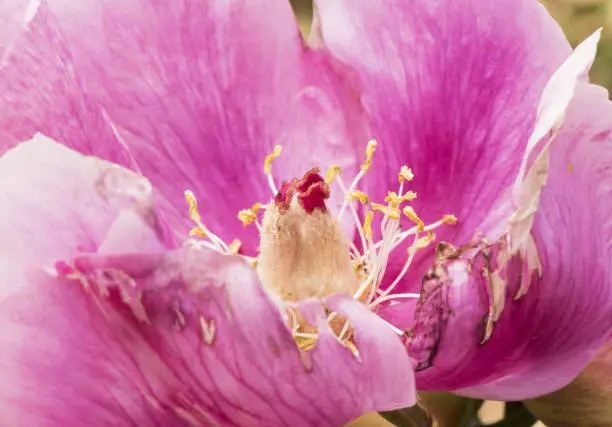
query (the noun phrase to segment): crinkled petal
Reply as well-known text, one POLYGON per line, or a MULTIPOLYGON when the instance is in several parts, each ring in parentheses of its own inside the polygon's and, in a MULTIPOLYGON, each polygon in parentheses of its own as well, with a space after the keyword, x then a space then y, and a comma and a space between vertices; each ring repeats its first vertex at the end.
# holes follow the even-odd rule
POLYGON ((505 263, 499 256, 503 243, 492 245, 492 251, 479 253, 469 264, 461 260, 452 260, 432 280, 431 290, 424 297, 436 301, 416 315, 422 331, 435 331, 435 339, 422 334, 412 345, 413 356, 423 357, 431 366, 417 374, 418 386, 433 389, 457 389, 465 395, 503 400, 520 400, 553 391, 569 383, 589 361, 609 336, 612 311, 612 294, 610 248, 612 241, 612 222, 609 217, 612 183, 609 166, 612 159, 612 108, 603 89, 579 83, 576 96, 570 105, 565 126, 551 145, 547 184, 542 191, 532 231, 541 267, 541 278, 537 276, 520 256, 514 257, 502 271, 498 267, 505 263), (525 273, 533 278, 531 288, 520 300, 512 299, 521 289, 525 273))
MULTIPOLYGON (((0 258, 10 264, 46 266, 52 266, 57 259, 73 256, 81 252, 95 252, 108 236, 109 229, 113 228, 123 235, 123 239, 135 242, 139 240, 130 232, 130 226, 120 225, 141 220, 149 223, 159 236, 160 241, 164 240, 163 225, 157 222, 151 200, 151 187, 147 180, 127 170, 96 158, 83 156, 39 134, 30 141, 20 144, 0 157, 0 204, 2 208, 0 219, 0 233, 2 240, 0 247, 0 258), (118 216, 125 218, 114 226, 118 216)), ((147 248, 140 246, 145 252, 147 248)))
POLYGON ((189 224, 182 192, 191 188, 198 198, 205 223, 228 241, 240 234, 244 249, 255 249, 257 232, 254 226, 245 235, 236 213, 258 201, 267 202, 272 195, 263 172, 263 160, 277 143, 286 147, 272 169, 277 181, 302 175, 309 167, 340 164, 349 174, 355 163, 355 142, 366 143, 357 99, 331 67, 329 56, 305 50, 288 2, 268 1, 265 5, 239 0, 225 2, 179 0, 149 1, 49 0, 39 6, 22 43, 12 50, 13 56, 5 72, 4 107, 11 113, 1 128, 10 133, 39 130, 84 151, 127 165, 149 178, 165 197, 164 207, 170 221, 183 236, 189 224), (98 146, 115 147, 118 140, 127 157, 121 159, 97 152, 98 146), (57 135, 73 124, 85 135, 57 135), (110 142, 105 134, 97 140, 98 126, 111 126, 110 142))
POLYGON ((10 380, 0 390, 0 412, 12 425, 71 426, 86 418, 91 426, 263 426, 339 426, 365 412, 392 409, 414 404, 415 393, 410 361, 399 339, 388 326, 359 303, 345 298, 331 303, 352 320, 359 357, 337 341, 325 324, 325 312, 320 307, 316 321, 322 328, 315 348, 301 355, 276 305, 272 304, 258 283, 255 271, 242 261, 213 252, 191 249, 151 255, 88 256, 73 260, 81 280, 31 273, 23 291, 5 300, 0 308, 1 376, 10 380))
MULTIPOLYGON (((346 0, 318 0, 322 36, 327 47, 343 62, 354 69, 363 91, 361 99, 370 118, 373 136, 381 143, 372 170, 373 176, 365 179, 364 184, 378 198, 384 197, 384 191, 397 189, 397 172, 404 163, 414 170, 416 177, 409 185, 419 196, 414 206, 427 222, 434 222, 449 213, 456 215, 460 222, 455 226, 436 230, 439 239, 463 244, 472 239, 476 233, 495 234, 512 211, 509 194, 535 121, 538 103, 547 81, 570 52, 570 47, 558 26, 539 3, 531 0, 499 0, 468 2, 445 0, 392 1, 381 7, 377 2, 357 2, 346 0)), ((421 251, 409 273, 414 289, 431 263, 430 251, 421 251)))

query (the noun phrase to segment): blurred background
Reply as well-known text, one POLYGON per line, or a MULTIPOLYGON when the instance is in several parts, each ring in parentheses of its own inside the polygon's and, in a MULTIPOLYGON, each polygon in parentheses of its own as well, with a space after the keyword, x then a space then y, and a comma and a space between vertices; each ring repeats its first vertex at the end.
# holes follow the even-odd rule
MULTIPOLYGON (((542 2, 563 28, 570 43, 575 46, 600 27, 604 27, 604 30, 597 57, 591 72, 591 81, 612 90, 612 0, 542 0, 542 2)), ((312 0, 290 0, 296 14, 302 33, 307 37, 312 17, 312 0)), ((492 423, 500 420, 503 416, 504 406, 499 402, 486 402, 479 411, 480 420, 485 424, 492 423)), ((388 427, 393 425, 376 414, 368 414, 345 427, 388 427)), ((533 427, 545 427, 543 423, 539 422, 533 427)))

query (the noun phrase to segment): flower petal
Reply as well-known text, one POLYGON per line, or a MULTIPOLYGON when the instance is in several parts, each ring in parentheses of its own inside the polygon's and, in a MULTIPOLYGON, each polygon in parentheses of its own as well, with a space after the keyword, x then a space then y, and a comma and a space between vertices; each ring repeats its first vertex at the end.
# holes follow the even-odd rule
MULTIPOLYGON (((569 108, 565 126, 551 145, 547 187, 543 189, 532 232, 535 239, 542 268, 542 278, 536 278, 529 292, 518 301, 512 299, 520 289, 525 271, 525 263, 517 257, 510 261, 502 277, 496 275, 497 252, 478 256, 468 264, 463 261, 451 261, 446 287, 435 287, 441 306, 450 308, 448 316, 435 324, 440 332, 434 343, 421 341, 420 349, 435 344, 437 353, 431 362, 433 366, 417 374, 419 387, 454 389, 465 395, 500 400, 520 400, 553 391, 569 383, 590 360, 611 333, 609 320, 612 315, 612 276, 609 247, 612 241, 612 222, 607 214, 612 190, 612 177, 609 166, 612 156, 612 108, 605 92, 594 86, 579 84, 576 95, 569 108), (492 314, 494 322, 491 338, 485 341, 487 320, 492 314), (503 285, 491 283, 500 279, 503 285)), ((421 323, 427 325, 430 318, 421 317, 421 323)))
MULTIPOLYGON (((58 258, 74 256, 81 252, 95 252, 107 237, 109 230, 118 215, 134 215, 132 209, 136 208, 144 222, 151 223, 152 228, 158 230, 160 241, 164 241, 161 225, 156 222, 150 198, 151 188, 147 180, 129 171, 96 158, 83 156, 39 134, 30 141, 20 144, 0 157, 0 205, 4 207, 0 220, 0 233, 2 240, 0 247, 0 258, 21 265, 51 266, 58 258)), ((123 228, 124 239, 135 240, 128 228, 123 228)), ((115 228, 121 227, 120 222, 115 228)))
POLYGON ((99 104, 91 97, 74 71, 74 65, 70 52, 54 17, 38 1, 9 1, 0 6, 0 28, 8 33, 6 37, 0 34, 0 132, 1 137, 0 154, 21 141, 28 140, 36 133, 40 132, 86 154, 92 154, 104 159, 126 166, 134 166, 129 153, 115 133, 112 124, 99 104))
MULTIPOLYGON (((338 163, 349 172, 355 167, 354 143, 367 141, 356 96, 346 89, 341 79, 332 68, 328 56, 305 50, 288 2, 268 1, 265 6, 242 0, 201 2, 165 0, 152 3, 142 0, 85 1, 49 0, 48 5, 68 43, 71 63, 91 98, 99 104, 135 161, 139 172, 148 177, 167 199, 164 207, 170 214, 169 220, 182 232, 186 231, 187 217, 182 191, 190 188, 199 199, 204 222, 228 241, 244 232, 235 214, 257 201, 267 202, 272 196, 263 173, 263 161, 277 143, 285 147, 282 157, 273 164, 273 172, 278 180, 301 176, 308 168, 338 163)), ((254 227, 241 237, 244 249, 255 249, 257 231, 254 227)), ((55 57, 66 58, 67 52, 55 53, 55 57)), ((42 5, 39 12, 49 14, 42 5)))
MULTIPOLYGON (((284 320, 258 284, 255 271, 240 260, 209 251, 181 250, 164 254, 79 257, 74 262, 86 287, 77 281, 38 274, 30 276, 26 290, 1 304, 0 345, 4 350, 0 356, 0 373, 4 379, 10 370, 11 387, 0 387, 0 414, 11 414, 12 425, 67 426, 82 414, 94 426, 155 425, 172 426, 213 425, 225 426, 278 425, 305 426, 339 426, 364 412, 397 408, 414 403, 415 395, 409 358, 396 335, 379 319, 360 304, 351 300, 336 301, 337 308, 349 316, 355 329, 359 360, 323 326, 314 350, 301 355, 284 320)), ((318 322, 327 322, 321 307, 318 322)))
MULTIPOLYGON (((519 167, 526 142, 533 129, 539 101, 547 81, 570 52, 570 47, 556 23, 539 3, 529 0, 495 0, 464 3, 448 0, 391 1, 381 8, 377 2, 354 2, 346 0, 318 0, 322 36, 327 47, 343 62, 354 69, 363 91, 361 99, 370 118, 373 135, 380 143, 378 154, 382 160, 372 168, 373 175, 363 181, 374 197, 383 198, 385 190, 397 188, 397 173, 403 163, 414 169, 416 177, 409 187, 419 195, 414 207, 426 222, 436 221, 446 214, 453 214, 459 219, 457 225, 436 230, 439 239, 462 244, 472 239, 476 233, 495 234, 511 212, 509 193, 519 167)), ((411 267, 410 278, 415 288, 432 261, 423 250, 411 267)))
POLYGON ((525 402, 530 411, 547 425, 553 427, 572 427, 578 425, 582 427, 606 427, 612 424, 612 383, 611 379, 612 359, 612 343, 607 343, 598 353, 588 366, 582 371, 578 377, 567 386, 549 395, 525 402))

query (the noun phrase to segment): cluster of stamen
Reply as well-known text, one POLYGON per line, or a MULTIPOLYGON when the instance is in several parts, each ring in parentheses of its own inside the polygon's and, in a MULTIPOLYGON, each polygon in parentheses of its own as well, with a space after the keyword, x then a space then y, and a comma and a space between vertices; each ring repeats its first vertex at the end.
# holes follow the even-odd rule
MULTIPOLYGON (((277 186, 272 173, 272 161, 281 155, 282 148, 278 146, 265 158, 264 171, 273 196, 271 201, 281 212, 289 207, 293 197, 305 197, 300 201, 306 213, 319 207, 318 203, 329 197, 329 186, 335 182, 344 195, 344 201, 334 220, 340 222, 348 211, 354 220, 359 237, 360 248, 352 241, 347 246, 359 285, 352 297, 375 311, 381 304, 403 298, 419 298, 419 293, 394 293, 395 289, 407 273, 417 252, 427 247, 437 239, 433 230, 445 224, 455 224, 457 220, 453 215, 445 215, 439 221, 426 225, 410 203, 417 199, 417 193, 405 189, 414 176, 412 169, 402 165, 398 174, 398 189, 387 193, 383 203, 373 202, 368 194, 358 188, 362 179, 371 168, 377 144, 373 139, 367 143, 366 157, 358 173, 348 186, 343 182, 340 166, 329 167, 323 183, 317 171, 311 170, 299 181, 295 179, 277 186), (404 264, 399 273, 387 286, 382 286, 391 253, 409 241, 404 264), (404 230, 400 225, 403 216, 414 225, 404 230), (379 218, 380 230, 376 238, 373 230, 375 218, 379 218), (319 180, 312 180, 315 175, 319 180)), ((196 226, 190 233, 193 238, 191 244, 217 251, 226 255, 239 256, 253 266, 257 265, 256 259, 240 253, 240 240, 234 240, 229 246, 202 224, 195 197, 191 191, 186 191, 185 196, 189 206, 189 216, 196 226)), ((289 308, 288 321, 296 343, 300 349, 306 351, 314 347, 319 332, 317 328, 307 323, 296 308, 289 308)), ((334 312, 329 312, 328 323, 338 340, 358 357, 358 351, 352 340, 353 334, 350 322, 334 312)), ((260 216, 270 204, 256 203, 252 207, 238 212, 238 218, 244 226, 255 225, 262 234, 263 230, 260 216)), ((389 325, 396 333, 403 334, 401 330, 389 325)))

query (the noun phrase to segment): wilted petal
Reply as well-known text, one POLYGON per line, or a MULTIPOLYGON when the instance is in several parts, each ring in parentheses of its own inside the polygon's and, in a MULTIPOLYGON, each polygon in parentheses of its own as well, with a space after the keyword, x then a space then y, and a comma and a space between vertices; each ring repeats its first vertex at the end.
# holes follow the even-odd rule
POLYGON ((530 411, 550 427, 573 427, 577 425, 584 427, 607 427, 612 425, 612 345, 609 343, 602 348, 591 362, 580 374, 577 378, 564 388, 548 395, 525 402, 530 411))
POLYGON ((421 387, 450 389, 468 387, 459 391, 465 395, 503 400, 518 400, 551 392, 569 383, 588 362, 608 337, 612 312, 612 291, 609 248, 612 238, 612 222, 607 215, 612 188, 612 176, 608 167, 612 158, 611 109, 605 90, 581 83, 568 111, 565 127, 551 144, 547 186, 543 189, 532 232, 536 242, 543 275, 540 279, 534 277, 530 292, 518 301, 512 299, 521 287, 525 264, 519 257, 513 258, 503 272, 496 271, 500 261, 498 249, 503 248, 502 244, 492 246, 494 250, 485 257, 479 255, 469 266, 462 261, 451 261, 448 277, 439 281, 440 302, 450 308, 444 329, 439 329, 437 354, 433 359, 433 366, 416 375, 421 387), (494 321, 491 338, 487 341, 485 327, 491 316, 494 321), (505 287, 489 286, 492 280, 504 279, 505 287))
MULTIPOLYGON (((50 266, 59 258, 70 257, 82 252, 95 252, 106 238, 110 227, 116 221, 117 215, 135 216, 149 223, 159 234, 159 238, 163 241, 162 225, 157 222, 151 202, 151 187, 147 180, 127 170, 93 157, 86 157, 63 146, 41 135, 36 135, 33 140, 20 144, 0 157, 0 204, 2 208, 0 219, 0 233, 2 240, 0 247, 0 257, 10 264, 50 266)), ((129 227, 122 230, 125 239, 133 239, 129 227)), ((122 226, 119 222, 114 228, 122 226)), ((139 250, 147 250, 146 246, 139 250)))
MULTIPOLYGON (((400 165, 406 164, 414 170, 416 177, 409 187, 419 194, 414 206, 427 222, 433 222, 448 212, 457 215, 458 225, 437 231, 439 238, 460 244, 467 242, 478 232, 493 234, 500 231, 499 226, 511 213, 509 193, 535 120, 539 101, 547 81, 570 52, 570 48, 558 26, 539 3, 530 0, 461 2, 449 0, 427 0, 393 1, 382 7, 377 2, 354 2, 346 0, 318 0, 324 43, 341 61, 354 68, 363 89, 362 101, 371 119, 373 135, 381 144, 377 153, 383 160, 373 166, 374 177, 364 180, 377 197, 382 197, 384 189, 395 189, 400 165)), ((417 257, 409 277, 415 289, 431 262, 431 257, 417 257)))
MULTIPOLYGON (((77 105, 91 103, 102 108, 104 124, 109 124, 129 156, 129 161, 121 161, 148 177, 166 198, 165 209, 170 213, 169 220, 184 233, 187 222, 183 191, 191 188, 199 199, 205 223, 229 241, 239 233, 246 249, 255 250, 256 232, 254 226, 245 236, 236 213, 258 201, 266 201, 272 196, 263 173, 263 160, 277 143, 286 146, 281 158, 274 163, 273 172, 278 180, 301 175, 307 168, 337 163, 350 171, 355 161, 354 142, 365 142, 356 96, 346 90, 340 78, 332 69, 327 56, 305 50, 288 2, 270 1, 264 5, 240 0, 226 2, 204 1, 149 1, 50 0, 42 4, 30 25, 32 32, 44 33, 41 43, 35 38, 27 39, 19 49, 13 49, 15 66, 7 71, 5 97, 21 101, 10 104, 12 119, 2 128, 43 117, 19 128, 51 128, 67 114, 66 100, 51 108, 49 100, 66 98, 77 105), (27 56, 42 57, 40 63, 32 63, 27 56), (43 104, 39 102, 41 93, 47 94, 43 104)), ((89 112, 88 119, 99 120, 97 110, 89 112)), ((102 145, 112 145, 107 140, 88 138, 102 145)), ((73 138, 59 138, 76 147, 73 138)))
POLYGON ((399 339, 384 323, 362 305, 349 299, 329 302, 352 320, 359 357, 339 343, 327 327, 326 315, 319 305, 315 321, 321 332, 314 350, 301 355, 283 318, 259 286, 255 271, 240 260, 207 251, 183 250, 165 254, 82 257, 74 261, 83 281, 32 274, 24 290, 0 303, 1 375, 10 379, 0 390, 0 411, 13 425, 66 426, 86 416, 92 426, 156 425, 165 426, 278 426, 339 426, 364 412, 392 409, 413 404, 415 399, 410 361, 399 339))

